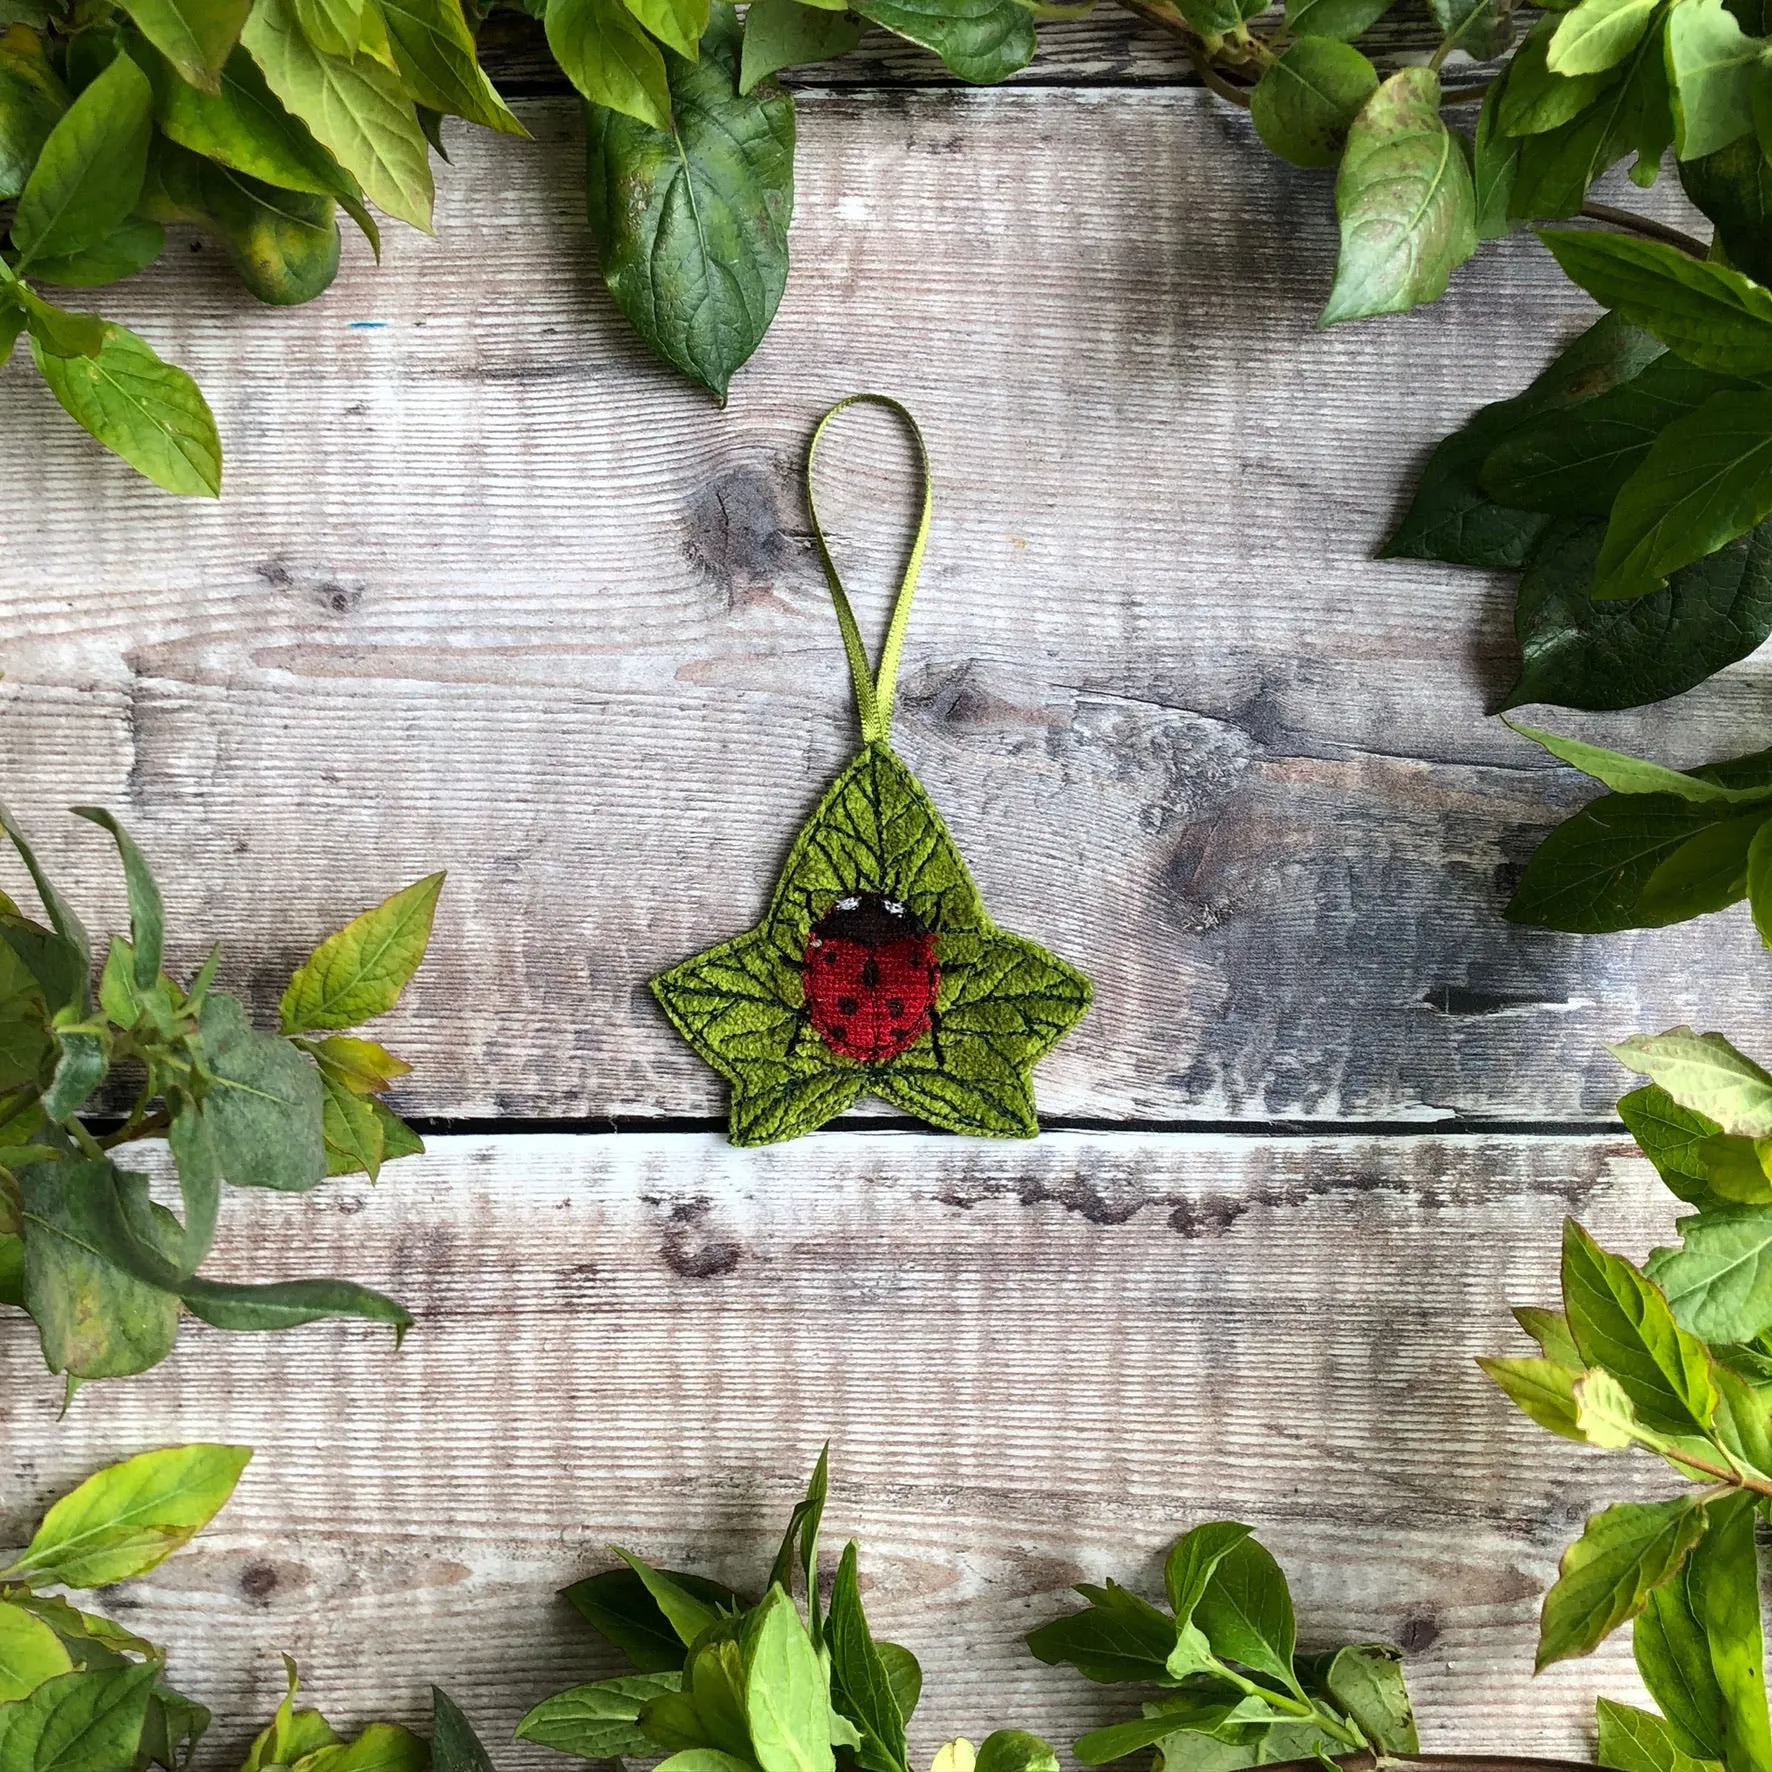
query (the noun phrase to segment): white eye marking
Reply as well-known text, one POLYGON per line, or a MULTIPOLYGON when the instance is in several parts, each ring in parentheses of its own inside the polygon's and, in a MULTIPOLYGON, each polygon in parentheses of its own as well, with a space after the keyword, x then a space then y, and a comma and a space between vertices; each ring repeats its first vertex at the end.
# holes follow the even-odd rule
POLYGON ((836 901, 834 909, 849 911, 859 908, 860 900, 858 896, 847 896, 836 901))
POLYGON ((905 914, 905 907, 901 902, 885 900, 882 907, 891 915, 901 917, 905 914))

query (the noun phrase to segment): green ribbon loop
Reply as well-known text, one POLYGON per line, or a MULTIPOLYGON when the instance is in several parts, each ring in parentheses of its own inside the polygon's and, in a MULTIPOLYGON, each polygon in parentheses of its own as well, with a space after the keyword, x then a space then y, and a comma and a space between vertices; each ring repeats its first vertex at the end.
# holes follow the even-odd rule
POLYGON ((928 537, 931 517, 932 487, 929 459, 920 429, 908 408, 891 396, 863 392, 842 399, 822 416, 812 434, 806 465, 807 500, 815 539, 836 612, 853 682, 859 720, 864 743, 884 743, 889 739, 896 682, 905 631, 928 537), (920 519, 890 618, 877 672, 871 669, 862 635, 834 562, 817 512, 813 489, 813 473, 819 444, 828 426, 845 408, 864 403, 885 407, 901 417, 913 438, 921 470, 923 492, 920 519))

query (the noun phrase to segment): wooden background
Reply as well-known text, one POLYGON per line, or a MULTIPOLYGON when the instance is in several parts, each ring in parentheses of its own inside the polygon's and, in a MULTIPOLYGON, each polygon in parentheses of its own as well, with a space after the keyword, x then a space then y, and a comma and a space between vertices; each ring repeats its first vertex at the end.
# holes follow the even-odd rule
MULTIPOLYGON (((823 1436, 835 1440, 834 1530, 862 1534, 874 1622, 923 1654, 931 1681, 914 1745, 1014 1722, 1066 1739, 1135 1699, 1032 1664, 1018 1640, 1081 1577, 1156 1583, 1162 1547, 1202 1517, 1250 1518, 1288 1565, 1308 1636, 1384 1635, 1404 1643, 1429 1745, 1565 1752, 1586 1745, 1593 1691, 1631 1692, 1625 1646, 1528 1682, 1537 1598, 1584 1512, 1601 1497, 1656 1492, 1655 1472, 1551 1441, 1484 1387, 1471 1356, 1515 1349, 1507 1304, 1550 1300, 1562 1213, 1637 1255, 1667 1234, 1671 1205, 1611 1122, 1622 1079, 1602 1040, 1700 1015, 1751 1042, 1768 1004, 1744 918, 1586 941, 1507 927, 1498 910, 1525 855, 1586 788, 1482 712, 1509 680, 1508 586, 1480 575, 1369 560, 1432 441, 1481 401, 1509 393, 1592 312, 1529 239, 1489 247, 1440 306, 1400 322, 1315 331, 1334 251, 1329 179, 1281 167, 1142 30, 1114 16, 1053 30, 1025 80, 993 93, 957 89, 902 52, 862 58, 802 91, 793 274, 777 325, 721 412, 650 359, 603 297, 584 229, 576 108, 510 62, 534 144, 454 132, 434 241, 392 229, 379 271, 357 241, 330 296, 293 313, 257 309, 195 238, 106 306, 199 376, 229 449, 222 503, 173 502, 98 455, 17 361, 0 375, 7 569, 0 592, 0 767, 6 796, 97 927, 122 909, 105 841, 61 809, 101 800, 127 819, 165 881, 180 965, 223 936, 227 979, 265 1015, 311 940, 412 876, 449 866, 431 959, 385 1036, 418 1066, 398 1102, 427 1127, 430 1155, 301 1200, 234 1198, 213 1270, 226 1277, 342 1271, 397 1292, 422 1319, 404 1351, 355 1326, 234 1340, 195 1327, 153 1376, 83 1392, 65 1421, 23 1319, 0 1322, 1 1540, 99 1461, 180 1438, 235 1437, 260 1454, 216 1528, 114 1604, 173 1644, 178 1681, 217 1706, 218 1767, 274 1704, 285 1648, 340 1720, 419 1716, 432 1677, 454 1690, 509 1769, 565 1764, 508 1738, 529 1703, 609 1664, 551 1596, 611 1540, 736 1580, 757 1572, 823 1436), (994 913, 1090 970, 1098 1007, 1038 1076, 1051 1131, 1035 1146, 957 1142, 868 1121, 776 1151, 735 1153, 716 1137, 724 1096, 650 1005, 648 974, 754 919, 791 832, 854 741, 842 657, 808 536, 798 465, 815 414, 861 386, 899 394, 923 417, 938 470, 935 534, 905 661, 897 738, 966 849, 994 913)), ((909 464, 890 426, 861 413, 834 442, 826 499, 857 598, 877 617, 905 535, 909 464)), ((1749 662, 1667 710, 1563 724, 1681 762, 1754 747, 1765 669, 1749 662)))

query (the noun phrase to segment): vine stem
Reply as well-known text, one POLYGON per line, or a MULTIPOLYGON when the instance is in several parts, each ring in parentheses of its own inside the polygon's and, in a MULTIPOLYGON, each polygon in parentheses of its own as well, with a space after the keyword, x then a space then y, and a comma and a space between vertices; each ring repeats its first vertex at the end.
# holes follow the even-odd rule
POLYGON ((1580 213, 1583 218, 1606 223, 1673 246, 1700 260, 1708 258, 1709 249, 1704 243, 1678 229, 1633 212, 1607 204, 1589 201, 1583 204, 1580 213))
POLYGON ((1136 15, 1169 31, 1179 37, 1202 84, 1222 98, 1246 110, 1250 104, 1249 92, 1224 78, 1214 66, 1206 44, 1169 0, 1119 0, 1120 4, 1136 15))

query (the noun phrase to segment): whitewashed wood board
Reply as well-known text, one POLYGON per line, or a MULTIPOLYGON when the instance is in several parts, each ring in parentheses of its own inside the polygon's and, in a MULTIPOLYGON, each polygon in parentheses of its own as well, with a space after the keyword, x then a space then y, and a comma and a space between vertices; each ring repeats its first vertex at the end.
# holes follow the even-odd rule
POLYGON ((1669 1488, 1648 1460, 1586 1453, 1531 1427, 1478 1374, 1475 1354, 1525 1350, 1507 1307, 1554 1300, 1559 1219, 1575 1209, 1605 1242, 1638 1256, 1668 1232, 1671 1202, 1624 1142, 1562 1138, 1053 1135, 1028 1148, 866 1133, 824 1135, 756 1154, 690 1135, 454 1137, 387 1171, 377 1190, 340 1182, 309 1198, 231 1197, 214 1271, 228 1277, 342 1271, 400 1294, 421 1320, 398 1355, 385 1332, 329 1325, 267 1338, 226 1337, 190 1324, 175 1356, 147 1377, 83 1390, 64 1421, 24 1318, 0 1317, 0 1540, 19 1537, 36 1508, 103 1461, 154 1444, 219 1437, 259 1448, 234 1502, 194 1547, 115 1598, 130 1622, 172 1645, 175 1676, 220 1710, 222 1742, 235 1745, 277 1697, 279 1648, 301 1659, 315 1700, 349 1718, 419 1716, 429 1679, 442 1680, 484 1725, 502 1766, 563 1764, 504 1744, 522 1709, 554 1688, 614 1669, 551 1592, 606 1561, 608 1542, 736 1581, 756 1577, 822 1438, 833 1439, 832 1538, 861 1535, 872 1620, 924 1656, 930 1683, 914 1746, 1014 1722, 1065 1740, 1137 1701, 1031 1662, 1019 1637, 1063 1605, 1068 1582, 1112 1575, 1157 1592, 1162 1549, 1188 1524, 1225 1515, 1252 1520, 1291 1573, 1307 1640, 1377 1636, 1405 1643, 1427 1743, 1441 1748, 1576 1751, 1586 1744, 1594 1691, 1633 1692, 1626 1643, 1529 1679, 1537 1599, 1588 1508, 1669 1488))
MULTIPOLYGON (((196 242, 112 303, 201 378, 231 451, 220 505, 169 500, 96 453, 16 361, 1 376, 0 472, 17 537, 0 595, 0 753, 6 791, 79 897, 115 918, 119 899, 100 836, 58 809, 98 799, 127 818, 165 877, 182 962, 219 935, 261 1010, 309 939, 417 873, 450 867, 434 955, 390 1037, 419 1065, 401 1103, 422 1116, 714 1115, 722 1090, 664 1024, 643 987, 651 972, 753 921, 794 828, 853 743, 846 677, 796 478, 811 418, 855 387, 898 392, 923 415, 940 480, 928 572, 907 648, 898 740, 945 810, 1000 920, 1048 942, 1095 975, 1098 1007, 1041 1073, 1042 1108, 1077 1120, 1605 1118, 1621 1081, 1600 1040, 1705 1013, 1746 1029, 1769 1007, 1743 919, 1595 941, 1510 929, 1499 920, 1507 879, 1586 787, 1481 712, 1506 679, 1506 587, 1480 575, 1369 561, 1429 444, 1481 400, 1509 393, 1592 311, 1530 240, 1489 247, 1443 304, 1398 323, 1314 330, 1334 251, 1328 181, 1278 166, 1224 106, 1196 90, 827 94, 802 101, 794 274, 777 325, 722 412, 649 359, 599 289, 583 224, 578 116, 563 100, 526 106, 535 144, 457 134, 434 242, 394 229, 379 272, 355 243, 335 291, 301 311, 259 310, 196 242)), ((834 447, 829 501, 843 557, 876 621, 906 523, 903 442, 862 416, 834 447)), ((1766 668, 1750 663, 1663 713, 1568 723, 1685 760, 1757 745, 1766 668)))

